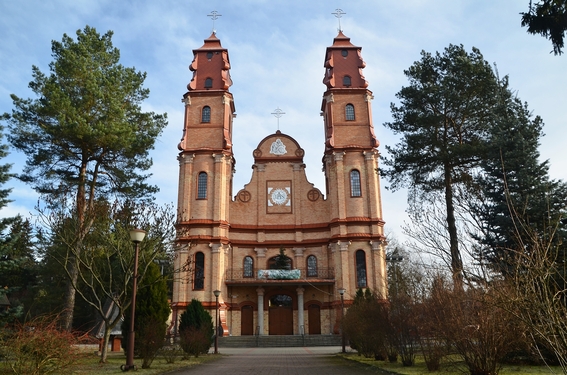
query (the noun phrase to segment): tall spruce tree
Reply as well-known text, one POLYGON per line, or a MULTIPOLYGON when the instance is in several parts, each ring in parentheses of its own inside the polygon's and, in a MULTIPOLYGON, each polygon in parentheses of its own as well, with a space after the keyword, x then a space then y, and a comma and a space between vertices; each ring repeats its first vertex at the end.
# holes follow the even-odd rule
MULTIPOLYGON (((158 189, 145 183, 149 175, 145 173, 153 163, 147 154, 166 125, 166 116, 141 110, 141 104, 149 95, 149 90, 142 86, 147 74, 123 66, 119 63, 120 51, 112 45, 112 30, 101 36, 94 28, 87 26, 82 30, 78 30, 76 41, 65 33, 61 42, 52 41, 52 55, 54 60, 49 64, 50 74, 46 75, 36 66, 32 67, 33 80, 28 85, 38 98, 26 100, 12 94, 14 108, 10 116, 6 115, 10 130, 9 140, 15 148, 27 156, 26 166, 19 178, 28 183, 38 192, 47 197, 46 202, 51 203, 58 202, 60 197, 69 194, 75 197, 73 217, 75 224, 75 239, 72 254, 79 254, 95 218, 95 203, 98 198, 116 194, 131 199, 146 198, 158 189)), ((70 259, 67 272, 70 276, 67 288, 63 325, 71 330, 78 270, 74 261, 70 259)))
POLYGON ((381 173, 390 181, 392 190, 407 186, 410 190, 409 200, 417 200, 431 193, 441 193, 444 198, 446 226, 449 242, 450 261, 454 284, 457 289, 462 289, 463 266, 456 220, 455 193, 456 186, 468 184, 485 151, 485 143, 497 98, 498 80, 491 67, 484 59, 479 50, 475 48, 469 53, 461 46, 449 45, 442 54, 438 52, 434 55, 422 51, 421 59, 404 72, 409 81, 409 85, 401 89, 396 95, 400 101, 399 105, 391 104, 393 121, 383 125, 402 137, 400 142, 394 146, 385 146, 390 156, 382 161, 386 167, 381 173))
POLYGON ((490 130, 486 155, 480 165, 482 171, 477 179, 481 198, 478 205, 472 205, 474 214, 482 224, 480 243, 476 256, 483 262, 502 274, 507 275, 514 271, 517 265, 516 251, 530 252, 530 241, 524 241, 535 233, 539 239, 556 247, 561 247, 566 238, 565 225, 560 221, 567 216, 567 185, 563 182, 550 179, 548 172, 549 166, 548 160, 541 162, 539 153, 540 139, 543 135, 543 122, 539 116, 532 116, 526 104, 521 102, 511 91, 503 87, 499 96, 499 103, 495 110, 498 116, 490 130))
MULTIPOLYGON (((0 218, 0 302, 4 307, 0 312, 0 326, 9 321, 21 315, 22 311, 22 306, 12 306, 8 298, 9 293, 17 290, 22 285, 15 285, 19 284, 18 277, 22 270, 23 259, 14 248, 12 241, 13 239, 9 232, 11 224, 17 219, 14 218, 0 218)), ((11 164, 2 164, 0 167, 0 187, 8 182, 13 176, 10 172, 11 164)), ((12 189, 3 187, 0 191, 0 210, 6 207, 10 201, 8 197, 12 189)), ((2 143, 3 138, 3 127, 0 126, 0 159, 5 158, 8 153, 8 146, 2 143)))

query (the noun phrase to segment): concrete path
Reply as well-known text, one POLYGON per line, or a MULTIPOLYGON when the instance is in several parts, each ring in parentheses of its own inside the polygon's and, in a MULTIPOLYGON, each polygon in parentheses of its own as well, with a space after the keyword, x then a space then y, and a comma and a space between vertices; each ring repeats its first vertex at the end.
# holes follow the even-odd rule
POLYGON ((218 348, 222 358, 186 369, 170 373, 170 375, 198 374, 217 375, 238 375, 242 374, 265 375, 331 375, 350 374, 354 375, 380 373, 379 370, 334 356, 341 351, 341 347, 299 347, 289 348, 218 348))

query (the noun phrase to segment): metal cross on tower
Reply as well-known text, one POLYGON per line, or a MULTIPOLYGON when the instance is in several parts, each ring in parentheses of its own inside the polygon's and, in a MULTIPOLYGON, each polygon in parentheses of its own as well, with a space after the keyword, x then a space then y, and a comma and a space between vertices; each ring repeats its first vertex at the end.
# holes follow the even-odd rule
POLYGON ((346 14, 342 9, 338 8, 334 11, 336 12, 330 13, 333 14, 338 19, 339 25, 338 31, 341 32, 342 32, 342 30, 340 20, 342 17, 342 15, 346 14))
POLYGON ((277 119, 277 130, 279 130, 279 118, 283 116, 285 113, 279 107, 270 114, 274 115, 277 119))
POLYGON ((213 22, 213 26, 212 31, 214 33, 216 33, 215 26, 215 20, 216 20, 221 16, 223 15, 219 14, 218 13, 216 10, 212 10, 210 14, 206 15, 211 18, 213 22))

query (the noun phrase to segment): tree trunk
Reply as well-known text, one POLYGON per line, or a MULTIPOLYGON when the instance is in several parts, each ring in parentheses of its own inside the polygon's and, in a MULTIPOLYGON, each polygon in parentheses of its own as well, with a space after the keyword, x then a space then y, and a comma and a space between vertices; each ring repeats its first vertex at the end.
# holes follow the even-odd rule
POLYGON ((100 363, 106 363, 107 361, 108 350, 110 334, 112 329, 111 324, 105 319, 104 323, 105 327, 103 337, 103 344, 101 348, 101 352, 100 363))
POLYGON ((75 206, 77 219, 76 240, 72 248, 68 250, 71 255, 67 255, 66 263, 68 279, 66 287, 62 324, 64 329, 68 331, 72 331, 73 318, 77 283, 79 274, 78 261, 81 256, 83 241, 87 231, 86 219, 87 201, 85 188, 87 171, 87 163, 85 160, 81 166, 79 174, 79 183, 77 189, 75 206))
POLYGON ((463 267, 461 255, 459 249, 458 236, 455 215, 455 209, 453 201, 452 179, 450 163, 446 161, 444 165, 445 198, 447 218, 447 227, 449 235, 451 260, 451 267, 454 286, 454 291, 463 291, 463 267))
POLYGON ((67 331, 72 331, 74 309, 76 293, 75 286, 77 282, 78 278, 78 273, 77 266, 75 261, 75 257, 71 257, 70 261, 67 265, 67 270, 68 276, 66 284, 65 296, 64 305, 64 309, 62 313, 62 328, 67 331))

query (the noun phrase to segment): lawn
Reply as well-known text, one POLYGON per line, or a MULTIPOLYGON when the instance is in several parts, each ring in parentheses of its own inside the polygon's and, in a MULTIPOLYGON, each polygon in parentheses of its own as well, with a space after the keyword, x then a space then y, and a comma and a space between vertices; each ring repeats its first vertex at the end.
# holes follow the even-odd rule
MULTIPOLYGON (((69 367, 65 368, 53 373, 55 375, 81 374, 98 375, 121 374, 120 366, 126 363, 126 356, 122 353, 109 353, 107 363, 103 364, 99 363, 100 356, 91 353, 83 353, 79 355, 77 362, 69 367)), ((174 363, 167 363, 164 357, 158 355, 149 369, 141 369, 142 359, 135 359, 134 363, 138 368, 136 374, 148 375, 161 374, 175 370, 200 364, 204 362, 218 359, 222 356, 210 354, 208 355, 203 355, 197 358, 192 357, 186 360, 182 360, 179 356, 174 363)), ((0 364, 0 375, 9 374, 13 374, 5 361, 0 364)))
MULTIPOLYGON (((422 357, 416 356, 415 366, 407 367, 402 366, 401 362, 393 363, 386 361, 377 361, 371 358, 366 358, 355 353, 347 353, 339 355, 346 359, 356 361, 370 366, 377 367, 390 372, 399 374, 408 375, 462 375, 468 373, 468 370, 462 361, 457 360, 457 358, 447 359, 442 362, 440 370, 436 372, 429 372, 422 357)), ((563 372, 560 367, 534 366, 530 365, 504 365, 499 373, 501 375, 524 375, 559 374, 563 372)))

